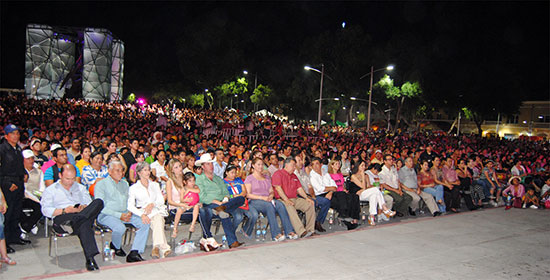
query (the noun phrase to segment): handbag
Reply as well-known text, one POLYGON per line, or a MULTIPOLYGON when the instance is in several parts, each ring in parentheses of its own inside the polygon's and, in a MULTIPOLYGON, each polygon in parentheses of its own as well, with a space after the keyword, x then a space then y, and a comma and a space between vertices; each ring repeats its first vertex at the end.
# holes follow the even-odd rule
MULTIPOLYGON (((249 205, 248 200, 246 197, 245 200, 244 205, 239 207, 241 209, 245 210, 249 210, 249 205)), ((229 183, 232 189, 235 194, 237 193, 237 189, 234 187, 232 183, 229 183)))

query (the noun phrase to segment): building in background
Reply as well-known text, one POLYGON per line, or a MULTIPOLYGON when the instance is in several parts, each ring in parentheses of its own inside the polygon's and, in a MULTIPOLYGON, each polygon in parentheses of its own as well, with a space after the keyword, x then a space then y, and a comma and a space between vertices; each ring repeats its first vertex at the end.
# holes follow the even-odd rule
POLYGON ((123 82, 124 48, 124 43, 108 30, 95 28, 56 27, 47 25, 29 24, 26 30, 25 83, 25 93, 27 97, 39 99, 82 98, 86 100, 111 101, 117 101, 122 98, 123 82))

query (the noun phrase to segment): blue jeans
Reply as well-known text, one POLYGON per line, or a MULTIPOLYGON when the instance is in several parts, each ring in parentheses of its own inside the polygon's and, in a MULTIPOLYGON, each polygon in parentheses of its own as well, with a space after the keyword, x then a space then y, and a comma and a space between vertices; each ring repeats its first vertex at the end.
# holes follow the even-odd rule
MULTIPOLYGON (((289 234, 294 231, 284 205, 281 201, 273 200, 275 204, 262 200, 256 199, 252 199, 254 200, 249 200, 249 204, 250 208, 254 208, 258 212, 263 213, 267 217, 270 228, 272 239, 282 233, 275 214, 279 214, 285 233, 289 234)), ((252 227, 253 230, 253 224, 252 227)))
POLYGON ((146 245, 150 228, 148 224, 143 224, 141 218, 133 214, 129 222, 124 222, 118 217, 107 215, 100 213, 97 220, 99 223, 110 228, 112 231, 112 243, 117 249, 121 249, 122 237, 126 230, 125 224, 131 224, 137 229, 134 241, 132 245, 132 251, 138 251, 140 254, 144 252, 146 245))
POLYGON ((317 215, 316 221, 322 224, 323 224, 326 219, 327 214, 329 209, 330 209, 331 201, 328 199, 322 196, 317 196, 315 199, 315 207, 320 209, 317 215))
POLYGON ((499 184, 493 183, 496 185, 495 188, 493 188, 490 182, 486 179, 480 179, 475 182, 477 183, 483 187, 484 194, 486 199, 490 199, 489 198, 491 195, 490 190, 493 189, 494 191, 494 195, 496 195, 496 192, 500 189, 498 185, 499 184))
MULTIPOLYGON (((203 208, 200 208, 199 215, 201 218, 201 226, 203 233, 203 237, 206 238, 212 237, 212 234, 210 230, 212 219, 214 215, 212 210, 220 205, 213 203, 209 204, 203 204, 203 208)), ((235 229, 231 217, 227 218, 221 219, 222 226, 227 239, 228 244, 232 244, 238 240, 235 234, 235 229)), ((244 204, 244 197, 240 196, 231 199, 227 202, 221 205, 226 206, 225 212, 234 215, 236 209, 244 204)))
MULTIPOLYGON (((233 225, 235 230, 237 230, 238 227, 241 223, 244 217, 245 216, 249 217, 249 215, 248 210, 240 209, 242 208, 237 208, 232 215, 233 215, 233 225)), ((241 226, 244 228, 245 226, 246 225, 241 226)))
POLYGON ((1 212, 0 215, 0 240, 4 240, 5 239, 4 230, 4 216, 1 212))
POLYGON ((249 210, 245 211, 245 214, 248 218, 247 222, 244 224, 242 226, 243 231, 247 237, 251 237, 253 233, 255 225, 259 215, 257 210, 254 208, 249 206, 249 210))
POLYGON ((444 203, 444 187, 441 185, 436 185, 436 186, 429 188, 424 188, 423 191, 435 197, 435 199, 439 208, 439 211, 442 213, 446 212, 446 206, 444 203), (440 204, 439 201, 443 201, 440 204))

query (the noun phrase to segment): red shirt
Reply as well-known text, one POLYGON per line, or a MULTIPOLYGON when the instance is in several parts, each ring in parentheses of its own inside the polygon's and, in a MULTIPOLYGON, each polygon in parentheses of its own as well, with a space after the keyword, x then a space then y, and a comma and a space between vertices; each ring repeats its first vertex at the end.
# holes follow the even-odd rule
POLYGON ((275 198, 280 199, 280 197, 275 187, 276 186, 280 186, 288 198, 297 198, 297 189, 302 187, 300 182, 298 178, 294 173, 290 174, 284 169, 281 169, 276 171, 273 175, 271 179, 275 198))

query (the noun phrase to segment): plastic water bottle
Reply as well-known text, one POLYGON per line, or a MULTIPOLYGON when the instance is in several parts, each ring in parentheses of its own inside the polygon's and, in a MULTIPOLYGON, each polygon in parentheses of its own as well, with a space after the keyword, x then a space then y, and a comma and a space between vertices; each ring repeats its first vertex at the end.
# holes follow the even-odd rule
POLYGON ((260 235, 262 234, 261 229, 261 222, 258 222, 256 230, 256 241, 259 242, 260 240, 260 235))
POLYGON ((103 252, 104 261, 109 261, 109 260, 111 257, 111 250, 109 244, 109 242, 105 242, 105 244, 103 252))
POLYGON ((223 235, 222 240, 222 248, 225 249, 227 248, 227 240, 226 235, 223 235))
POLYGON ((331 208, 329 211, 329 229, 332 229, 332 226, 334 222, 334 214, 331 208))
POLYGON ((262 241, 265 241, 266 240, 267 230, 266 232, 266 227, 264 224, 262 227, 262 241))
POLYGON ((366 213, 364 209, 362 211, 361 221, 362 219, 362 224, 365 224, 366 218, 366 213))

